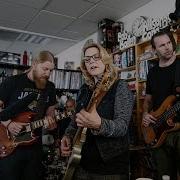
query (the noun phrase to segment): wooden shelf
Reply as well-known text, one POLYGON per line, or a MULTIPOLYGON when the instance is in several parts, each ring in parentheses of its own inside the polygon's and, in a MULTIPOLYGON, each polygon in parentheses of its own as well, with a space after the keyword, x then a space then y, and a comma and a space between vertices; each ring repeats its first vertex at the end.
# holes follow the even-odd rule
POLYGON ((137 80, 135 79, 137 78, 131 78, 127 79, 122 79, 128 82, 133 81, 137 80))
POLYGON ((138 83, 143 83, 147 81, 148 80, 138 80, 138 83))
POLYGON ((1 68, 5 68, 14 69, 25 70, 30 68, 30 66, 16 64, 12 64, 3 62, 0 62, 0 66, 1 68))
POLYGON ((137 46, 146 46, 150 44, 150 40, 145 40, 147 41, 140 42, 135 45, 137 46))
POLYGON ((120 50, 120 52, 124 52, 124 51, 128 50, 128 49, 136 46, 136 43, 135 45, 131 45, 125 48, 120 50))
POLYGON ((140 64, 142 61, 151 61, 158 60, 158 57, 156 56, 146 59, 140 60, 139 61, 140 64))
POLYGON ((135 70, 136 66, 129 66, 131 67, 124 68, 120 68, 119 67, 118 72, 128 71, 133 70, 135 70))
POLYGON ((117 50, 113 52, 112 55, 118 54, 121 53, 121 50, 117 50))

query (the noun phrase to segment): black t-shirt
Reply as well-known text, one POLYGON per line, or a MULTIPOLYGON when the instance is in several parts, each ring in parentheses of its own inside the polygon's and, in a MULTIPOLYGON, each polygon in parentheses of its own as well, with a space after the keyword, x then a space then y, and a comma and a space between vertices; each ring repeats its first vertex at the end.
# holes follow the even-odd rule
POLYGON ((153 109, 154 111, 158 109, 162 103, 168 96, 176 93, 174 89, 178 86, 180 86, 180 60, 178 59, 176 59, 170 66, 164 67, 159 67, 159 65, 156 66, 151 69, 150 70, 147 79, 146 90, 146 94, 148 94, 152 95, 153 101, 153 109))
POLYGON ((41 116, 45 115, 46 110, 47 110, 48 107, 54 105, 56 102, 55 87, 53 83, 48 81, 48 82, 44 91, 43 89, 43 97, 42 110, 41 107, 36 107, 39 105, 37 105, 41 96, 42 92, 41 90, 36 88, 35 83, 28 78, 26 73, 23 74, 12 76, 6 79, 0 86, 0 100, 4 102, 5 108, 5 109, 10 106, 17 102, 17 105, 20 100, 26 99, 27 96, 33 93, 36 94, 35 99, 32 100, 28 105, 24 107, 22 105, 21 110, 22 112, 27 111, 35 112, 39 112, 39 109, 37 108, 40 108, 41 110, 44 114, 41 114, 41 116))

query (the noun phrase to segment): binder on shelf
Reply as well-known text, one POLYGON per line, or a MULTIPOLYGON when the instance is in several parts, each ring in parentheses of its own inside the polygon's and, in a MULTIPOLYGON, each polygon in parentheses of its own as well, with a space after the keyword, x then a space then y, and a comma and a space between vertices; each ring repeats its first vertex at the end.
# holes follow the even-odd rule
POLYGON ((50 77, 50 81, 52 81, 55 85, 56 88, 59 89, 72 91, 77 90, 81 87, 82 83, 82 76, 80 71, 72 70, 56 69, 54 69, 50 77))

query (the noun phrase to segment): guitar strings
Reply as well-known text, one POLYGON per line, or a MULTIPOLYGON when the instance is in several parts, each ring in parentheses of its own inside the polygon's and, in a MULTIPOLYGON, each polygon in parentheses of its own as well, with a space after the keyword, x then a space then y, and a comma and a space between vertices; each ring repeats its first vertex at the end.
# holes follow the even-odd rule
POLYGON ((162 114, 156 123, 151 126, 155 129, 159 127, 162 123, 164 120, 165 119, 171 118, 169 117, 180 109, 180 102, 177 103, 167 111, 162 114))

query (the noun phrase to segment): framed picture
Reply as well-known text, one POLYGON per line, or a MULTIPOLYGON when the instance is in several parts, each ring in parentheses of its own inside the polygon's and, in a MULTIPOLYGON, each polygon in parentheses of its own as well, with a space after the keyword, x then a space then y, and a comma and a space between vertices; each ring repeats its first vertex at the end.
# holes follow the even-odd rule
POLYGON ((119 53, 117 53, 113 55, 113 64, 118 67, 121 68, 122 67, 121 60, 121 54, 119 53))
POLYGON ((74 70, 74 62, 72 61, 66 61, 64 64, 64 69, 73 70, 74 70))
POLYGON ((58 58, 56 57, 55 56, 54 61, 55 69, 59 68, 58 67, 58 58))

